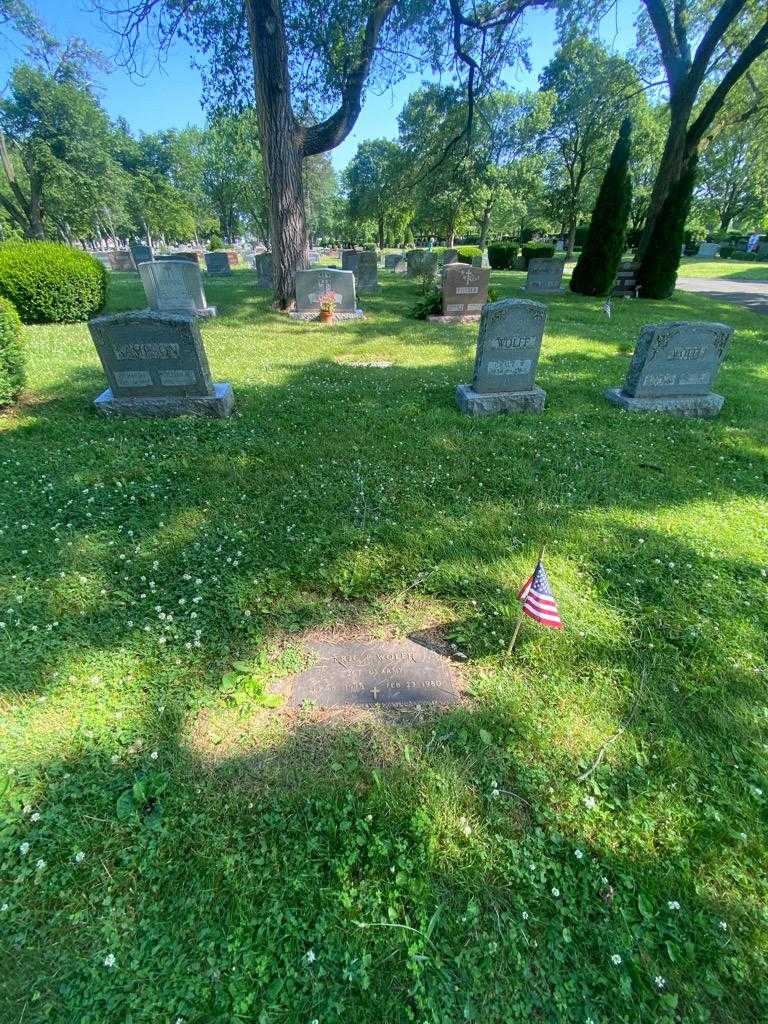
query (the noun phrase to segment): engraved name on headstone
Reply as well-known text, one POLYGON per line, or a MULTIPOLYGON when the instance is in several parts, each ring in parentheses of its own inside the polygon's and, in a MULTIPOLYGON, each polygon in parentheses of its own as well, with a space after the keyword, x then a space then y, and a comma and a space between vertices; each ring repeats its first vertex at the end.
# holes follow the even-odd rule
POLYGON ((564 267, 564 260, 552 258, 530 258, 528 268, 528 272, 525 290, 529 292, 544 293, 555 293, 560 292, 564 267))
POLYGON ((542 412, 547 394, 535 384, 536 375, 547 314, 547 307, 531 300, 506 299, 484 305, 480 323, 473 380, 472 385, 462 384, 457 386, 456 399, 461 411, 467 414, 478 416, 509 412, 542 412))
POLYGON ((205 259, 207 272, 212 275, 230 275, 232 272, 228 252, 215 251, 217 252, 205 252, 205 259))
POLYGON ((99 413, 141 416, 171 416, 183 414, 223 417, 231 413, 235 399, 230 384, 213 384, 197 320, 193 314, 147 310, 97 317, 89 322, 89 329, 110 386, 94 402, 99 413))
POLYGON ((213 317, 216 313, 215 307, 209 307, 203 290, 201 273, 198 266, 186 260, 144 262, 138 267, 149 305, 152 309, 176 312, 190 312, 203 317, 213 317))
POLYGON ((716 416, 722 407, 725 398, 711 391, 716 376, 730 345, 733 329, 718 322, 669 322, 643 326, 623 387, 619 389, 608 389, 605 393, 610 402, 630 411, 657 411, 679 416, 709 418, 716 416))
POLYGON ((319 303, 323 295, 329 293, 333 294, 337 303, 334 315, 337 320, 358 318, 363 316, 362 310, 356 308, 355 276, 353 272, 326 267, 308 270, 297 271, 295 277, 296 308, 290 315, 297 319, 310 320, 318 318, 320 309, 319 303))
POLYGON ((324 707, 349 705, 364 706, 413 704, 452 704, 458 701, 459 695, 450 664, 446 659, 410 640, 384 642, 342 642, 313 641, 306 644, 317 659, 316 664, 293 678, 289 700, 292 706, 299 706, 305 701, 313 701, 324 707))

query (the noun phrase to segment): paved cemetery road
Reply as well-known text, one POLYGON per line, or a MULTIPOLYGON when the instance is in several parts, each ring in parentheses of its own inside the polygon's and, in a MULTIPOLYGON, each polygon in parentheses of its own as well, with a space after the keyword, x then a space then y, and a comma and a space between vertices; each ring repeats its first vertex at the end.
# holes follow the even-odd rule
POLYGON ((681 290, 700 293, 716 300, 738 304, 757 312, 768 315, 768 282, 742 281, 736 281, 724 279, 695 278, 677 277, 677 288, 681 290))

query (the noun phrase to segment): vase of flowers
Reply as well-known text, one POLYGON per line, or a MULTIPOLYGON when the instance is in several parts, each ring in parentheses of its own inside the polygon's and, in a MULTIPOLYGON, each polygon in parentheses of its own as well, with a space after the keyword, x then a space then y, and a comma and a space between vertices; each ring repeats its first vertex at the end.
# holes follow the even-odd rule
POLYGON ((321 323, 332 323, 336 306, 336 298, 334 293, 329 291, 325 293, 320 297, 319 306, 319 318, 321 323))

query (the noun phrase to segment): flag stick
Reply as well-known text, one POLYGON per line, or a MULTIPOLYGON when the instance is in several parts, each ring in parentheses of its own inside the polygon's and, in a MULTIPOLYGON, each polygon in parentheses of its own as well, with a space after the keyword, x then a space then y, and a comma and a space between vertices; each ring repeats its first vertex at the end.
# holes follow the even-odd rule
MULTIPOLYGON (((506 653, 507 658, 511 654, 515 646, 524 618, 524 613, 522 605, 520 611, 515 627, 514 631, 507 648, 506 653)), ((542 543, 539 554, 537 565, 542 561, 546 545, 546 543, 542 543)))

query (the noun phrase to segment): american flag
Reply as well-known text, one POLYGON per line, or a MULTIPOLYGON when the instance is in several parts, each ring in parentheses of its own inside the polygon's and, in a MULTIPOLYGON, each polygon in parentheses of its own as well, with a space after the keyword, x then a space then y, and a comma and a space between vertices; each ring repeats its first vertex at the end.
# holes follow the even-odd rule
POLYGON ((524 613, 547 627, 558 629, 562 627, 562 623, 543 563, 540 559, 532 575, 518 593, 518 597, 522 604, 522 609, 524 613))

